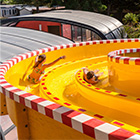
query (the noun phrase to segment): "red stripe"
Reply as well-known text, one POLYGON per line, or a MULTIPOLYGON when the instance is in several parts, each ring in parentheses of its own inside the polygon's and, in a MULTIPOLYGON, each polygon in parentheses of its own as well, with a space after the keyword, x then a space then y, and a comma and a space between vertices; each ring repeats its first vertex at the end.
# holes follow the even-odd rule
POLYGON ((12 60, 7 60, 12 62, 12 64, 13 66, 15 62, 12 60))
POLYGON ((55 50, 59 49, 55 46, 54 45, 54 50, 55 50))
POLYGON ((73 47, 76 47, 76 44, 74 42, 73 47))
POLYGON ((31 57, 35 55, 33 54, 35 53, 31 52, 30 51, 31 57))
POLYGON ((5 88, 9 88, 14 86, 11 85, 2 86, 5 88))
POLYGON ((118 58, 115 58, 116 63, 119 63, 120 57, 116 57, 118 58))
POLYGON ((31 105, 32 109, 36 110, 37 112, 38 110, 37 103, 39 103, 47 100, 42 98, 38 98, 36 99, 35 99, 31 101, 31 105))
POLYGON ((97 44, 97 42, 95 41, 93 41, 92 44, 97 44))
POLYGON ((25 58, 21 55, 18 56, 22 59, 20 60, 22 60, 25 58))
POLYGON ((57 104, 53 103, 55 104, 50 105, 45 107, 45 114, 50 117, 53 118, 53 113, 52 112, 53 110, 58 108, 62 106, 57 104))
POLYGON ((71 118, 76 116, 82 113, 72 110, 69 111, 62 114, 62 120, 63 124, 65 124, 71 127, 72 127, 71 118))
POLYGON ((103 41, 101 39, 100 44, 103 44, 103 41))
POLYGON ((110 43, 110 40, 107 40, 106 43, 110 43))
POLYGON ((98 114, 96 114, 94 116, 99 118, 103 118, 105 117, 98 114))
POLYGON ((102 121, 94 118, 92 119, 91 119, 87 121, 82 124, 83 128, 83 133, 88 135, 89 136, 93 137, 94 139, 95 137, 94 128, 101 125, 105 123, 105 122, 102 121))
POLYGON ((48 48, 48 52, 51 51, 51 48, 48 48))
POLYGON ((133 41, 131 39, 127 39, 128 43, 129 42, 133 41))
POLYGON ((9 97, 14 100, 14 93, 10 91, 9 92, 9 97))
POLYGON ((66 45, 66 48, 70 48, 70 45, 66 45))
POLYGON ((60 49, 63 49, 65 47, 62 45, 61 44, 60 49))
POLYGON ((127 140, 125 139, 129 138, 135 134, 133 133, 128 131, 120 128, 120 129, 117 130, 109 134, 109 140, 127 140))
POLYGON ((25 97, 28 97, 33 95, 29 93, 24 93, 26 94, 19 95, 19 102, 23 104, 24 106, 25 104, 25 97))
POLYGON ((16 57, 15 57, 11 59, 15 59, 17 64, 19 61, 20 60, 16 57))
POLYGON ((135 65, 140 65, 140 58, 139 58, 135 60, 135 65))
POLYGON ((6 81, 3 81, 1 82, 0 83, 1 84, 9 83, 6 81))
POLYGON ((86 45, 89 45, 91 43, 87 42, 86 41, 86 45))
POLYGON ((120 126, 121 126, 125 125, 119 122, 116 121, 112 123, 116 124, 120 126))
POLYGON ((129 64, 129 58, 125 58, 124 60, 124 64, 129 64))
POLYGON ((117 43, 118 41, 117 40, 113 40, 113 43, 117 43))
POLYGON ((124 42, 124 40, 120 40, 120 42, 124 42))
POLYGON ((83 43, 79 43, 79 46, 83 46, 83 43))
POLYGON ((45 49, 42 49, 42 53, 45 53, 46 52, 45 49))
POLYGON ((14 92, 23 91, 21 90, 17 88, 18 89, 16 89, 9 91, 10 98, 14 100, 14 92))

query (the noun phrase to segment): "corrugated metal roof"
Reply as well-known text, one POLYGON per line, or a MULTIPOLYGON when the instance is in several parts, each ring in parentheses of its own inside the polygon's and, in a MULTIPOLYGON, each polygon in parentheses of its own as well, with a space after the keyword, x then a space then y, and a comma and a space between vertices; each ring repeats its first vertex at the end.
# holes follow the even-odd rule
MULTIPOLYGON (((115 29, 118 27, 122 26, 122 23, 116 19, 112 17, 105 15, 97 13, 84 11, 76 10, 54 10, 56 11, 52 11, 41 13, 31 15, 21 16, 18 18, 24 18, 25 20, 26 16, 28 19, 30 17, 37 18, 35 17, 50 18, 62 20, 74 22, 78 22, 77 23, 86 25, 94 28, 98 30, 104 34, 106 34, 115 29)), ((17 18, 16 16, 15 18, 17 18)))
POLYGON ((43 32, 29 29, 13 27, 0 27, 0 38, 1 46, 0 61, 3 62, 12 57, 16 55, 21 54, 26 52, 35 50, 41 48, 49 47, 57 45, 68 44, 73 42, 69 40, 46 32, 43 32))

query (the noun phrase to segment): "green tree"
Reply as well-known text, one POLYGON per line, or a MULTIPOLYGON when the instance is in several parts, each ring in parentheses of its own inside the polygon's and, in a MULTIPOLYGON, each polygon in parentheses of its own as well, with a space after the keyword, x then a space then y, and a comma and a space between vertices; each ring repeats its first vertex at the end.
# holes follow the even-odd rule
POLYGON ((101 0, 101 2, 107 6, 107 10, 106 12, 109 16, 111 12, 114 11, 115 11, 118 16, 118 17, 121 21, 123 17, 123 12, 126 11, 133 12, 133 13, 137 12, 135 13, 140 13, 140 0, 134 0, 136 1, 132 0, 101 0))
POLYGON ((66 7, 66 9, 81 10, 90 11, 101 12, 105 10, 106 8, 106 6, 102 4, 101 0, 95 0, 97 1, 93 0, 51 0, 51 6, 56 5, 62 5, 66 7))
POLYGON ((136 26, 138 23, 138 16, 135 14, 131 13, 127 13, 124 17, 123 20, 124 24, 127 24, 131 26, 136 26))

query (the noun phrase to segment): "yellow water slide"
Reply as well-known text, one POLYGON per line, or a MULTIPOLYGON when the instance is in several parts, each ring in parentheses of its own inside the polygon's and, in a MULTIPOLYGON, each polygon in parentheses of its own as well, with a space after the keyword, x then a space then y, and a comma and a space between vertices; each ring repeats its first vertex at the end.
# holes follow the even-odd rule
MULTIPOLYGON (((108 40, 78 43, 52 47, 53 48, 46 48, 25 54, 9 60, 10 68, 5 63, 6 71, 2 69, 0 70, 4 72, 4 78, 2 78, 2 93, 12 99, 38 112, 45 112, 44 115, 51 111, 48 116, 81 132, 83 136, 71 129, 69 131, 64 127, 63 132, 72 134, 68 137, 66 137, 60 134, 54 137, 49 134, 48 136, 52 138, 73 138, 90 139, 90 137, 100 140, 123 139, 133 138, 137 140, 140 138, 140 110, 139 112, 140 104, 140 39, 123 39, 121 40, 108 40), (30 84, 26 78, 31 71, 36 55, 43 53, 46 55, 46 64, 65 54, 66 59, 60 61, 51 67, 47 68, 40 83, 38 84, 30 84), (87 83, 83 78, 83 67, 86 67, 91 70, 99 69, 100 71, 105 73, 99 78, 99 83, 93 85, 87 83), (65 108, 64 110, 69 111, 68 114, 64 111, 51 113, 55 106, 51 106, 55 102, 58 110, 61 106, 65 108), (86 116, 87 120, 83 122, 83 118, 79 118, 72 114, 69 114, 70 112, 74 111, 78 114, 86 116), (46 110, 38 106, 42 105, 46 106, 41 102, 47 102, 50 105, 46 110), (92 124, 87 122, 89 118, 93 120, 95 117, 96 121, 92 124), (65 116, 59 114, 60 112, 70 117, 64 121, 65 116), (27 100, 29 95, 36 104, 31 101, 31 103, 27 100), (9 83, 5 85, 4 79, 9 83), (73 119, 69 125, 69 119, 73 119), (6 87, 10 84, 13 87, 6 87), (71 136, 75 133, 75 137, 71 136), (7 88, 12 88, 9 89, 7 93, 7 88), (93 135, 91 130, 95 133, 93 135), (101 125, 97 125, 98 122, 101 125), (27 94, 23 96, 22 94, 27 94), (13 89, 14 93, 12 94, 13 89)), ((31 125, 36 129, 37 125, 34 125, 35 118, 39 119, 37 115, 31 111, 28 111, 30 115, 25 119, 30 118, 31 125), (34 117, 31 115, 34 114, 34 117)), ((32 138, 38 137, 47 138, 42 136, 41 135, 45 128, 40 126, 38 132, 41 134, 32 134, 32 138)), ((10 105, 13 106, 9 98, 7 102, 9 105, 9 112, 14 121, 17 125, 19 123, 14 118, 10 105)), ((51 120, 51 125, 56 125, 54 121, 51 120)), ((37 130, 30 130, 35 133, 37 130)), ((53 128, 49 132, 53 132, 53 128)), ((58 131, 54 129, 55 132, 58 131)))

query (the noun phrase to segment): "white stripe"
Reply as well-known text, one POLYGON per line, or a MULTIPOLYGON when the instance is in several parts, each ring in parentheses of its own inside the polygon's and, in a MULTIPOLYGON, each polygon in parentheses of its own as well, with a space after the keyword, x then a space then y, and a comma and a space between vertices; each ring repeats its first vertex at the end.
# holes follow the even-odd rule
POLYGON ((5 93, 7 97, 10 97, 9 91, 10 91, 18 88, 14 87, 8 87, 10 88, 6 88, 5 93))
POLYGON ((36 51, 38 51, 40 55, 42 53, 42 49, 38 49, 34 51, 38 52, 36 51))
POLYGON ((140 135, 134 134, 136 135, 134 135, 127 139, 125 140, 140 140, 140 135))
POLYGON ((96 41, 98 40, 94 41, 97 43, 95 44, 100 44, 100 41, 96 41))
POLYGON ((54 46, 57 47, 57 50, 60 50, 60 46, 58 45, 54 46))
POLYGON ((10 88, 6 88, 6 90, 11 91, 17 89, 16 87, 8 87, 10 88))
POLYGON ((75 43, 76 45, 76 47, 78 47, 80 43, 75 43))
POLYGON ((67 45, 64 44, 60 46, 63 46, 64 50, 65 49, 67 45))
POLYGON ((7 90, 5 90, 5 95, 8 97, 10 97, 9 91, 7 90))
POLYGON ((17 62, 17 60, 16 59, 12 59, 10 60, 14 61, 14 66, 17 62))
POLYGON ((0 79, 0 82, 6 82, 4 81, 8 82, 4 79, 0 79))
POLYGON ((10 64, 6 63, 5 64, 1 64, 0 66, 1 66, 1 68, 6 68, 7 69, 7 67, 8 67, 8 70, 10 68, 10 64), (5 65, 7 65, 5 66, 5 65), (8 66, 6 67, 6 66, 8 66))
POLYGON ((13 66, 13 62, 9 60, 8 59, 8 63, 10 63, 11 67, 13 66))
POLYGON ((138 58, 130 58, 129 61, 130 66, 131 65, 135 65, 135 60, 138 58))
POLYGON ((127 53, 130 53, 130 49, 126 49, 127 53))
POLYGON ((17 56, 16 58, 18 58, 19 62, 21 61, 21 57, 17 56))
POLYGON ((19 92, 14 92, 14 100, 17 102, 21 102, 19 100, 19 96, 28 92, 23 91, 17 91, 19 92))
POLYGON ((70 49, 72 46, 73 48, 73 44, 68 44, 70 49))
POLYGON ((38 98, 41 98, 35 95, 32 96, 26 97, 25 98, 25 106, 29 107, 30 109, 31 107, 31 101, 38 98))
POLYGON ((5 83, 0 85, 3 86, 3 87, 11 84, 8 83, 5 83))
POLYGON ((0 72, 0 74, 4 75, 4 72, 0 72))
POLYGON ((44 52, 48 52, 48 48, 50 47, 47 47, 42 49, 46 51, 44 52))
POLYGON ((73 128, 83 133, 83 130, 82 123, 89 120, 93 118, 94 117, 87 116, 89 115, 81 114, 79 115, 78 115, 72 118, 72 128, 73 128))
POLYGON ((136 50, 134 47, 133 52, 137 52, 137 48, 136 50))
POLYGON ((38 113, 39 112, 45 115, 45 107, 51 105, 55 103, 47 100, 42 102, 41 102, 37 104, 38 109, 38 113))
MULTIPOLYGON (((0 71, 3 71, 5 74, 6 70, 3 69, 1 69, 1 67, 0 67, 0 71)), ((1 66, 1 65, 0 65, 1 66)))
POLYGON ((89 45, 93 45, 93 41, 88 41, 89 45))
POLYGON ((82 42, 83 46, 87 45, 86 44, 86 42, 82 42))
POLYGON ((108 123, 105 123, 99 126, 95 127, 94 132, 95 130, 95 139, 100 140, 109 140, 108 135, 109 134, 113 132, 114 132, 114 131, 119 129, 119 127, 112 125, 108 123))
POLYGON ((54 45, 53 47, 48 47, 52 50, 50 51, 54 51, 54 45))
POLYGON ((26 59, 26 55, 25 54, 21 54, 21 55, 23 58, 23 60, 26 59))
POLYGON ((64 107, 59 107, 61 108, 54 109, 53 112, 53 116, 54 120, 56 120, 62 123, 62 118, 61 114, 62 114, 71 110, 71 109, 64 107))
MULTIPOLYGON (((32 57, 31 56, 31 52, 30 53, 26 53, 26 55, 28 55, 28 58, 32 57)), ((33 54, 35 51, 32 52, 33 54)), ((26 57, 27 57, 27 56, 26 56, 26 57)))

